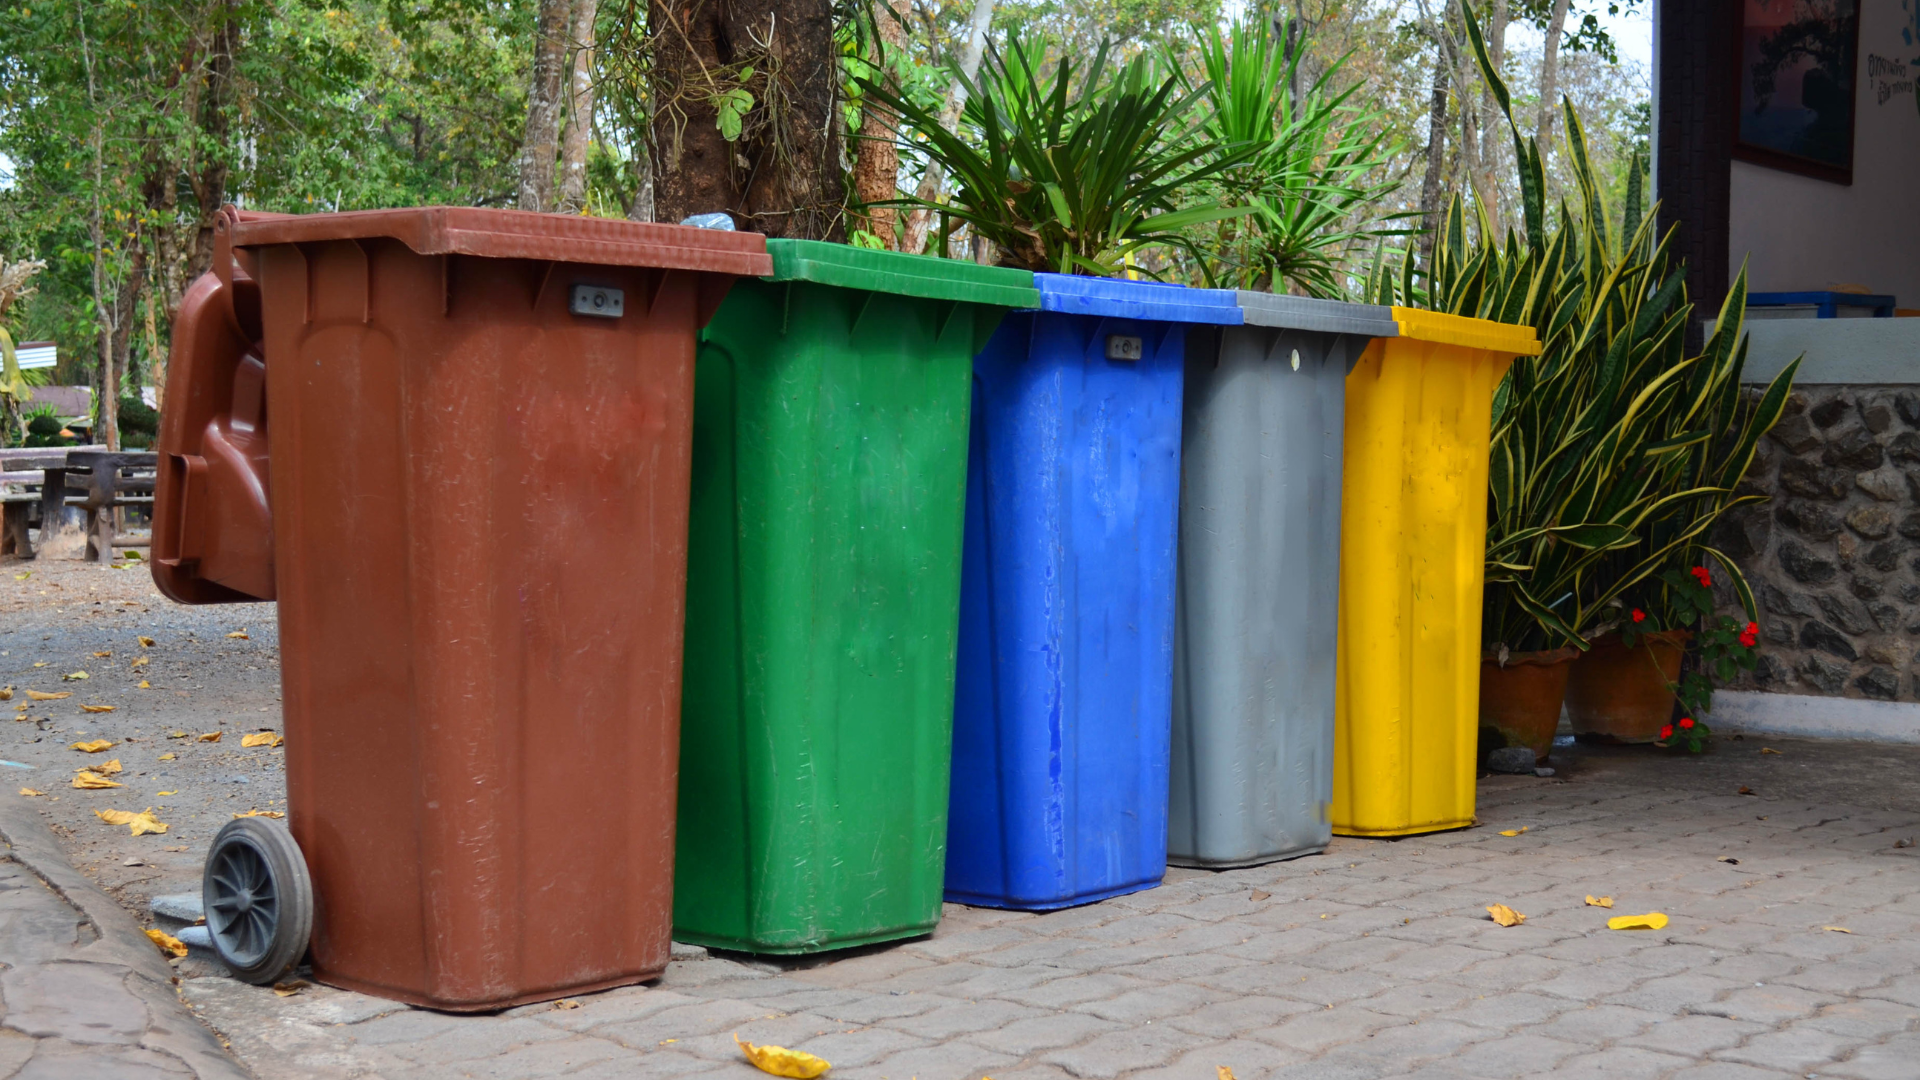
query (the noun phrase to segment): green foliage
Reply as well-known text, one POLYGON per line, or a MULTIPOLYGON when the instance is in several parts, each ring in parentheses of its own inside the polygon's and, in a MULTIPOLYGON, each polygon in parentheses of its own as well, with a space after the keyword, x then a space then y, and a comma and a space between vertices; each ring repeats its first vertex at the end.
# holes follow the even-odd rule
MULTIPOLYGON (((1226 202, 1251 209, 1247 217, 1221 222, 1195 238, 1209 282, 1283 292, 1289 284, 1308 296, 1337 298, 1346 296, 1348 253, 1367 239, 1405 232, 1368 223, 1381 201, 1398 187, 1397 179, 1380 179, 1384 164, 1402 150, 1381 125, 1379 112, 1354 105, 1359 82, 1335 91, 1347 59, 1343 55, 1325 68, 1296 102, 1291 91, 1310 43, 1302 39, 1290 51, 1268 24, 1237 21, 1223 34, 1217 26, 1199 32, 1197 65, 1207 106, 1203 137, 1216 147, 1257 146, 1244 167, 1224 172, 1217 184, 1227 190, 1226 202)), ((1181 58, 1169 47, 1168 64, 1177 67, 1181 58)))
POLYGON ((1004 50, 990 50, 977 79, 970 84, 961 133, 946 132, 936 110, 863 79, 863 92, 882 102, 900 118, 902 145, 941 163, 958 189, 948 205, 901 198, 894 205, 925 205, 964 223, 998 248, 1000 263, 1035 270, 1102 275, 1117 275, 1128 255, 1151 246, 1191 247, 1183 231, 1201 223, 1246 215, 1248 209, 1213 206, 1181 207, 1182 196, 1201 182, 1217 178, 1251 158, 1257 146, 1206 146, 1197 107, 1206 88, 1183 93, 1179 74, 1158 76, 1147 57, 1137 56, 1110 73, 1108 48, 1100 47, 1083 70, 1070 55, 1059 57, 1046 77, 1047 51, 1043 44, 1015 37, 1004 50))
POLYGON ((1664 729, 1659 744, 1678 746, 1698 753, 1711 735, 1699 718, 1710 712, 1715 685, 1729 682, 1740 672, 1753 669, 1756 663, 1759 623, 1719 614, 1709 567, 1690 566, 1685 574, 1671 568, 1645 580, 1638 591, 1656 594, 1660 602, 1648 604, 1653 610, 1633 606, 1621 624, 1621 640, 1631 649, 1646 635, 1668 630, 1690 630, 1696 661, 1691 670, 1684 671, 1678 683, 1670 685, 1684 716, 1697 722, 1664 729))
POLYGON ((29 409, 25 416, 25 438, 22 444, 27 447, 59 447, 73 445, 77 440, 72 436, 63 434, 65 429, 60 419, 54 415, 51 405, 41 405, 29 409))
MULTIPOLYGON (((1751 596, 1736 566, 1705 545, 1704 536, 1726 511, 1760 497, 1735 493, 1759 439, 1779 417, 1798 364, 1790 365, 1757 401, 1742 401, 1740 379, 1746 348, 1740 333, 1746 293, 1745 270, 1733 286, 1701 355, 1685 355, 1685 329, 1693 311, 1668 239, 1656 237, 1651 208, 1643 208, 1641 171, 1635 168, 1617 228, 1594 177, 1577 113, 1568 104, 1562 110, 1580 198, 1548 219, 1540 148, 1507 117, 1519 173, 1524 232, 1494 239, 1483 212, 1470 240, 1465 206, 1456 195, 1438 229, 1431 268, 1419 275, 1407 255, 1397 275, 1383 258, 1369 277, 1368 292, 1380 302, 1415 302, 1439 311, 1533 326, 1543 346, 1540 356, 1516 360, 1496 394, 1493 411, 1483 633, 1486 647, 1528 651, 1570 644, 1585 647, 1588 637, 1611 628, 1621 595, 1663 571, 1686 565, 1702 553, 1718 558, 1751 612, 1751 596)), ((1465 6, 1468 37, 1494 99, 1507 111, 1510 96, 1488 58, 1471 5, 1465 6)))

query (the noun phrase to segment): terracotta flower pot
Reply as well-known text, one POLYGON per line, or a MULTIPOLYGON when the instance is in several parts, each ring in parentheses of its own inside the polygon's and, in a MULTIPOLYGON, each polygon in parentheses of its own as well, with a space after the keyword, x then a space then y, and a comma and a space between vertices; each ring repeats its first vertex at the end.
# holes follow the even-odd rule
POLYGON ((1496 728, 1508 746, 1527 746, 1534 751, 1536 764, 1547 761, 1560 714, 1570 670, 1579 650, 1572 647, 1538 652, 1510 653, 1503 667, 1495 656, 1484 657, 1480 674, 1479 711, 1481 726, 1496 728))
POLYGON ((1576 733, 1604 736, 1621 743, 1651 743, 1672 715, 1675 699, 1669 687, 1678 681, 1681 659, 1690 633, 1682 629, 1643 635, 1635 648, 1627 648, 1616 633, 1600 638, 1573 664, 1566 690, 1567 712, 1576 733))

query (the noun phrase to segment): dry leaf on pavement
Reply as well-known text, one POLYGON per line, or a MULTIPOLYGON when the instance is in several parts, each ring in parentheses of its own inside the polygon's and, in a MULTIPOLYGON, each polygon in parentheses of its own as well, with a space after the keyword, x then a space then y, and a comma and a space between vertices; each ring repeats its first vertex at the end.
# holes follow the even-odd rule
POLYGON ((1780 755, 1782 752, 1770 747, 1762 747, 1759 754, 1766 755, 1770 754, 1775 755, 1780 755))
POLYGON ((0 701, 7 701, 12 699, 15 689, 11 686, 0 688, 0 701))
POLYGON ((1587 905, 1596 907, 1609 908, 1613 908, 1613 898, 1609 896, 1596 897, 1592 895, 1588 895, 1585 899, 1587 905))
POLYGON ((157 834, 165 833, 169 827, 166 823, 159 822, 153 815, 151 807, 138 814, 117 810, 95 811, 96 816, 110 824, 125 824, 130 827, 131 835, 136 836, 150 833, 157 834))
POLYGON ((116 758, 102 763, 96 763, 87 765, 75 770, 77 772, 91 771, 103 775, 109 775, 124 772, 120 759, 116 758))
POLYGON ((113 741, 104 739, 97 739, 89 741, 70 744, 70 749, 86 753, 98 753, 110 748, 117 744, 113 741))
POLYGON ((235 819, 254 817, 263 817, 279 819, 286 817, 283 812, 267 810, 251 810, 243 813, 235 813, 231 816, 235 819))
POLYGON ((62 676, 62 681, 79 681, 89 679, 90 677, 89 673, 84 670, 79 670, 62 676))
POLYGON ((162 761, 169 761, 177 759, 177 754, 170 752, 159 756, 157 760, 162 761))
POLYGON ((733 1036, 751 1064, 763 1071, 773 1075, 801 1080, 810 1080, 823 1074, 831 1067, 827 1061, 807 1053, 770 1045, 757 1046, 739 1038, 737 1033, 733 1036))
POLYGON ((156 792, 156 796, 160 797, 171 796, 179 794, 178 790, 171 790, 167 791, 162 791, 156 792))
POLYGON ((137 668, 147 666, 150 662, 150 657, 142 656, 131 661, 129 668, 137 668))
POLYGON ((1511 830, 1503 830, 1498 834, 1505 837, 1514 837, 1527 832, 1530 827, 1523 826, 1517 829, 1511 830))
POLYGON ((162 952, 173 957, 184 957, 189 954, 187 946, 178 939, 159 929, 148 928, 144 932, 162 952))
POLYGON ((260 732, 244 736, 241 740, 241 747, 257 747, 261 746, 274 747, 280 746, 284 741, 283 737, 271 732, 260 732))
POLYGON ((1493 921, 1504 927, 1509 927, 1519 925, 1525 921, 1526 916, 1502 904, 1493 904, 1486 908, 1493 921))
POLYGON ((29 699, 39 701, 59 700, 72 696, 72 692, 44 692, 28 689, 26 693, 29 699))
POLYGON ((105 705, 97 705, 81 704, 81 708, 83 712, 96 714, 101 713, 108 713, 116 710, 117 706, 105 705))
POLYGON ((83 769, 78 772, 72 784, 74 788, 83 790, 115 788, 122 787, 120 783, 109 780, 106 777, 92 771, 83 769))
POLYGON ((313 985, 303 980, 292 980, 274 984, 272 988, 275 994, 282 997, 292 997, 313 985))
POLYGON ((183 730, 170 731, 167 737, 170 739, 180 739, 187 738, 189 733, 183 730))
POLYGON ((226 633, 225 637, 231 639, 236 639, 249 640, 249 634, 244 630, 226 633))
POLYGON ((138 689, 151 689, 150 683, 146 680, 142 680, 137 686, 138 689))
POLYGON ((20 796, 33 797, 44 797, 45 793, 41 791, 27 787, 22 787, 19 791, 20 796))
POLYGON ((1755 796, 1756 792, 1748 786, 1742 786, 1737 790, 1736 794, 1746 796, 1755 796))
POLYGON ((1271 898, 1271 893, 1262 890, 1254 889, 1250 895, 1250 900, 1256 902, 1265 900, 1271 898))
POLYGON ((1740 860, 1737 858, 1729 856, 1719 856, 1716 861, 1726 863, 1732 865, 1738 865, 1740 860))
POLYGON ((1237 1080, 1231 1068, 1227 1066, 1216 1066, 1216 1080, 1237 1080))
POLYGON ((97 651, 92 654, 95 658, 110 658, 112 654, 110 651, 97 651))
POLYGON ((223 732, 215 731, 216 732, 205 733, 198 736, 196 741, 203 742, 219 742, 223 732))
POLYGON ((1849 929, 1837 926, 1823 926, 1821 929, 1825 931, 1837 932, 1851 935, 1853 932, 1849 929))
POLYGON ((1617 930, 1650 929, 1655 930, 1662 929, 1668 925, 1668 916, 1660 912, 1653 912, 1641 915, 1626 915, 1613 917, 1608 920, 1608 929, 1617 930))
POLYGON ((581 1003, 573 999, 562 999, 554 1002, 552 1008, 556 1010, 570 1010, 582 1008, 581 1003))
POLYGON ((153 648, 156 640, 151 637, 142 635, 137 637, 138 642, 144 647, 153 648))

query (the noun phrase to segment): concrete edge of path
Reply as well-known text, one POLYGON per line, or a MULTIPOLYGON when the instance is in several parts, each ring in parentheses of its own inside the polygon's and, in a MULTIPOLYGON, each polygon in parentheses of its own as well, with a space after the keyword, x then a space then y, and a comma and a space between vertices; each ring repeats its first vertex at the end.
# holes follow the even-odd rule
MULTIPOLYGON (((251 1080, 251 1074, 230 1056, 214 1033, 197 1018, 177 994, 172 970, 130 915, 72 865, 36 808, 0 793, 0 840, 6 844, 5 856, 38 878, 94 932, 95 939, 71 949, 68 957, 34 963, 21 963, 14 958, 0 957, 9 983, 32 977, 24 969, 38 967, 52 973, 76 965, 116 970, 127 993, 146 1007, 146 1025, 138 1046, 177 1061, 198 1080, 251 1080)), ((28 1030, 35 1025, 15 1014, 16 1004, 9 999, 5 1026, 34 1038, 54 1038, 54 1031, 28 1030)), ((38 1003, 43 1013, 47 1002, 38 1003)))
POLYGON ((1895 702, 1807 695, 1722 690, 1715 693, 1713 721, 1735 730, 1802 737, 1920 744, 1920 702, 1895 702))

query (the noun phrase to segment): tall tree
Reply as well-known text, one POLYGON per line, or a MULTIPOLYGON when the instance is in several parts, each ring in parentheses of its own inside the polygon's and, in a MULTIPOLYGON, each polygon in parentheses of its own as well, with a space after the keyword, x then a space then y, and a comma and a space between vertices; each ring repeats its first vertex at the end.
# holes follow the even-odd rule
POLYGON ((1557 82, 1561 41, 1572 0, 1553 0, 1544 34, 1542 59, 1540 69, 1538 113, 1535 128, 1535 137, 1543 157, 1550 156, 1553 146, 1553 130, 1559 111, 1557 96, 1557 82))
POLYGON ((518 209, 540 211, 553 209, 555 199, 554 165, 558 152, 558 141, 567 103, 566 88, 573 0, 539 0, 524 135, 519 158, 518 209))
MULTIPOLYGON (((987 36, 996 0, 974 0, 959 61, 959 77, 954 79, 944 101, 939 123, 949 132, 955 130, 965 102, 967 84, 976 77, 984 54, 987 36)), ((924 251, 931 222, 931 211, 918 207, 909 214, 901 249, 918 254, 924 251)), ((944 170, 936 163, 928 163, 915 195, 925 203, 938 200, 944 185, 944 170)))
POLYGON ((839 57, 834 44, 834 15, 831 0, 651 0, 649 18, 653 48, 653 141, 656 218, 674 222, 695 214, 725 211, 743 226, 775 236, 838 240, 844 236, 844 184, 840 163, 842 122, 839 113, 839 57))
POLYGON ((594 129, 594 57, 598 0, 574 0, 570 24, 571 70, 565 132, 561 147, 560 178, 557 209, 564 213, 579 214, 585 205, 587 190, 587 160, 594 129))
MULTIPOLYGON (((860 228, 892 250, 899 246, 896 231, 898 212, 894 207, 872 205, 898 196, 899 148, 894 140, 897 117, 876 99, 864 99, 854 172, 854 201, 860 208, 860 228)), ((906 60, 905 20, 911 13, 909 0, 895 0, 892 5, 875 4, 872 13, 874 39, 871 49, 872 65, 889 90, 897 93, 901 84, 895 69, 906 60)))

